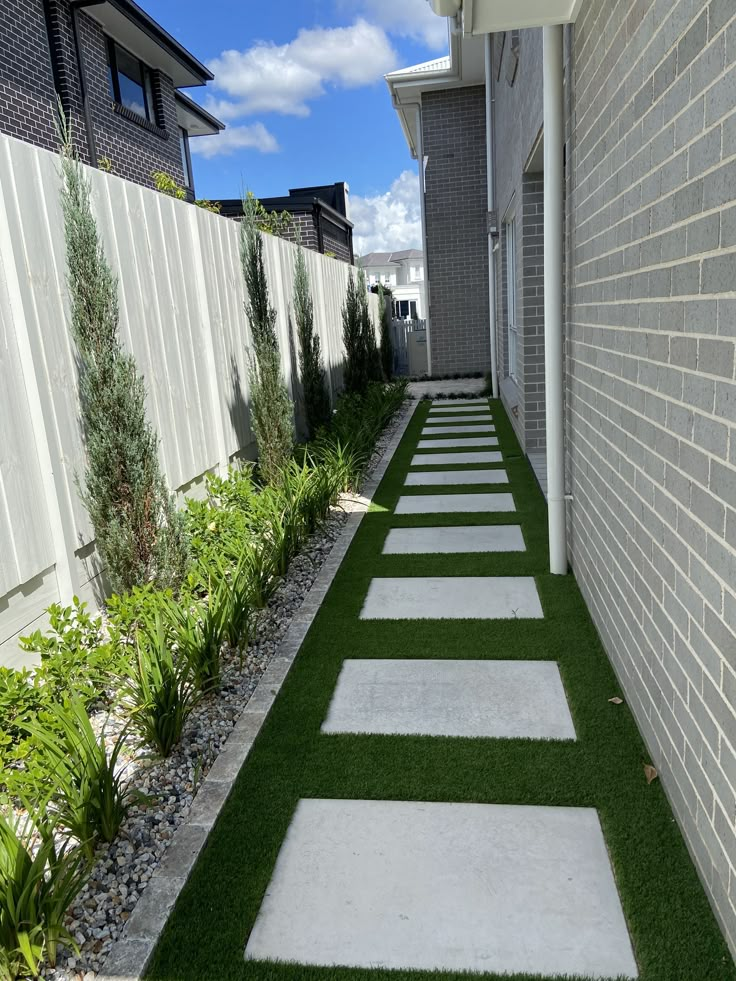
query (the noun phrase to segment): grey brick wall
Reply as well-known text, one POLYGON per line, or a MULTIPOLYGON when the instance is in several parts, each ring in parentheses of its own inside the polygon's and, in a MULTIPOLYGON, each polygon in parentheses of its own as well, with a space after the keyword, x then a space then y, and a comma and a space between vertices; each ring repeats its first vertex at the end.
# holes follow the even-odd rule
POLYGON ((521 255, 519 263, 520 323, 517 358, 520 387, 522 391, 521 405, 523 409, 523 445, 526 452, 544 450, 546 445, 545 430, 544 300, 544 183, 542 174, 523 174, 522 186, 521 229, 521 255))
POLYGON ((484 86, 476 86, 423 94, 422 123, 426 159, 426 185, 427 274, 431 284, 431 335, 432 369, 435 374, 488 370, 490 358, 486 211, 485 108, 484 86))
MULTIPOLYGON (((141 184, 152 186, 151 171, 164 170, 180 183, 184 181, 179 141, 173 82, 159 71, 154 73, 157 126, 138 119, 114 106, 109 93, 106 43, 101 27, 81 10, 79 14, 80 42, 83 50, 98 158, 109 157, 116 174, 141 184)), ((42 0, 0 0, 0 131, 51 150, 57 146, 53 115, 56 97, 42 0)), ((52 0, 50 7, 52 31, 59 64, 59 85, 65 108, 71 112, 76 141, 83 159, 89 162, 81 104, 81 94, 73 40, 69 0, 52 0)))
POLYGON ((542 29, 518 31, 518 62, 514 73, 510 67, 514 58, 510 33, 503 39, 497 34, 494 55, 496 150, 496 195, 499 215, 502 221, 513 210, 516 216, 517 324, 518 330, 516 383, 509 378, 507 273, 503 226, 497 272, 497 313, 499 364, 502 377, 501 396, 511 418, 522 447, 527 453, 545 448, 543 309, 543 175, 535 172, 538 164, 530 159, 542 126, 542 29))
POLYGON ((568 477, 573 499, 568 513, 572 565, 732 947, 736 951, 736 397, 734 346, 736 335, 736 7, 731 0, 586 0, 569 42, 568 79, 573 78, 569 118, 567 367, 568 477))
POLYGON ((0 131, 50 149, 55 146, 52 115, 55 98, 55 88, 51 65, 43 6, 40 0, 1 0, 0 5, 0 131))

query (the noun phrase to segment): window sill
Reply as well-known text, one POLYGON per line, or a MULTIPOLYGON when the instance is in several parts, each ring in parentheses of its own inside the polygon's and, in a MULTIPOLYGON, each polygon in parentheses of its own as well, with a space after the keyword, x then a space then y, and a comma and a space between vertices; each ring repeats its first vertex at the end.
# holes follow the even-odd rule
POLYGON ((153 123, 127 107, 117 102, 111 102, 113 112, 130 122, 165 140, 169 140, 169 135, 166 130, 153 123))

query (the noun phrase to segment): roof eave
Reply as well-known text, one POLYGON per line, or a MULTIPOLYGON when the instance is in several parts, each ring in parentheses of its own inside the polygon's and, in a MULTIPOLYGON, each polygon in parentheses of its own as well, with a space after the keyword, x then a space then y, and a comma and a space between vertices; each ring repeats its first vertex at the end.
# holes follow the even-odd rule
POLYGON ((117 12, 146 37, 157 44, 168 56, 182 68, 181 77, 174 82, 178 86, 199 86, 213 80, 215 76, 200 61, 177 41, 156 21, 132 0, 73 0, 73 5, 82 8, 91 17, 107 28, 105 10, 117 12))

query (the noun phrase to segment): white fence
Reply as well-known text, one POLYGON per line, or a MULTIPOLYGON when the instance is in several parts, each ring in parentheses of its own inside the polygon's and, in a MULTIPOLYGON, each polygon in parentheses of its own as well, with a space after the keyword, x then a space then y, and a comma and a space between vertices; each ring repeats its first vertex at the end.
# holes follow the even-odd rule
MULTIPOLYGON (((99 599, 101 569, 89 520, 79 498, 74 477, 84 469, 75 362, 69 336, 64 244, 57 155, 0 135, 0 663, 18 664, 17 637, 41 624, 44 609, 54 601, 68 602, 74 593, 93 603, 99 599)), ((171 488, 195 494, 205 472, 225 468, 234 457, 255 455, 248 409, 248 332, 238 248, 239 226, 235 222, 96 170, 88 170, 95 212, 108 259, 119 276, 121 333, 146 379, 149 415, 161 438, 160 455, 171 488)), ((309 251, 305 253, 312 286, 315 316, 332 393, 339 391, 342 377, 341 309, 350 267, 338 261, 309 251)), ((290 316, 296 247, 281 239, 265 236, 266 267, 274 306, 285 378, 299 407, 296 331, 290 316)))

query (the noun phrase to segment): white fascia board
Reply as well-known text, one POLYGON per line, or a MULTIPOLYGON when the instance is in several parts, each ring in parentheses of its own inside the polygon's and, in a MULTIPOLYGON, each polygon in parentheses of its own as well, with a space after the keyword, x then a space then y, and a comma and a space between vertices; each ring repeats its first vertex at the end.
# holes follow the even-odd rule
POLYGON ((509 30, 574 23, 580 11, 582 0, 464 0, 462 13, 464 34, 479 35, 509 30))

